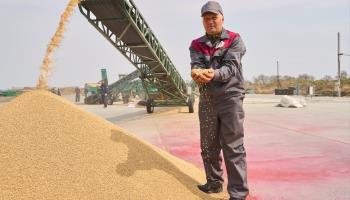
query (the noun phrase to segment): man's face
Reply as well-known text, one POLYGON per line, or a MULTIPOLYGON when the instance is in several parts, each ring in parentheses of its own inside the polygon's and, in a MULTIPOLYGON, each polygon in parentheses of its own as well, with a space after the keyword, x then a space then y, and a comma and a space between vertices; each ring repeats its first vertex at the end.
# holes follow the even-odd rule
POLYGON ((224 19, 223 15, 209 12, 208 12, 204 14, 202 18, 203 20, 203 24, 207 34, 212 35, 218 34, 221 33, 223 26, 224 19))

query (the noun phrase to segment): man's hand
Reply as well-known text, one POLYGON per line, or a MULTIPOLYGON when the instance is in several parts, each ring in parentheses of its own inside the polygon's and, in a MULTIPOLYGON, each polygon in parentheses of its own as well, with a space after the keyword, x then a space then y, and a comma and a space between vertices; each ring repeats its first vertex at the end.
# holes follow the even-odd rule
POLYGON ((214 70, 212 69, 193 69, 191 72, 192 79, 197 83, 201 84, 210 82, 214 77, 214 70))
POLYGON ((214 71, 211 67, 210 69, 207 69, 203 71, 203 74, 208 81, 208 82, 212 80, 214 77, 214 71))
POLYGON ((194 81, 198 83, 200 80, 201 69, 192 69, 191 72, 191 76, 194 81))

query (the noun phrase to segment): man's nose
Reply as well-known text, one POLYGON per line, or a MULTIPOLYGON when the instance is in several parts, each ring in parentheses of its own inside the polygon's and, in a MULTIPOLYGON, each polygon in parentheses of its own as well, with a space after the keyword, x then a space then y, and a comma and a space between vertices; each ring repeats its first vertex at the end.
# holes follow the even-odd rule
POLYGON ((214 24, 214 20, 209 20, 208 23, 209 24, 211 25, 214 24))

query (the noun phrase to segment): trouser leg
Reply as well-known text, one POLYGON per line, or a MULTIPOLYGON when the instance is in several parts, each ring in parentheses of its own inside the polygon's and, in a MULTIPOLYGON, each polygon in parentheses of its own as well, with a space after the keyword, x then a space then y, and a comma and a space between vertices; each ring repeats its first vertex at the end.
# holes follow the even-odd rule
POLYGON ((228 177, 228 183, 227 190, 231 197, 240 198, 245 198, 248 194, 247 174, 246 153, 243 142, 244 132, 243 125, 244 119, 243 100, 244 96, 240 97, 233 97, 229 99, 222 104, 220 108, 219 120, 220 128, 220 136, 226 168, 228 177))
POLYGON ((213 108, 211 102, 206 101, 202 100, 199 104, 199 109, 200 131, 201 154, 203 161, 207 182, 218 182, 223 183, 223 172, 221 167, 222 161, 220 140, 218 132, 218 119, 216 113, 213 108))
POLYGON ((102 96, 102 102, 105 108, 106 106, 107 108, 106 101, 107 103, 107 98, 104 94, 100 95, 102 96))
POLYGON ((108 99, 106 95, 104 98, 104 107, 107 107, 107 101, 108 99))

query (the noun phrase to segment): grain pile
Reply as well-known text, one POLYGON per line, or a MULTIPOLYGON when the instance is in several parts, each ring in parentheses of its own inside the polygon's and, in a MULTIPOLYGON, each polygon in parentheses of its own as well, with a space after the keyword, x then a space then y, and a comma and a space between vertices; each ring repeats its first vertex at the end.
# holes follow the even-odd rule
POLYGON ((199 192, 195 186, 199 183, 205 181, 204 174, 193 166, 170 155, 136 138, 101 118, 83 110, 60 97, 43 90, 38 90, 23 94, 0 108, 0 199, 129 199, 133 200, 144 199, 179 199, 183 200, 206 199, 218 199, 199 192))

